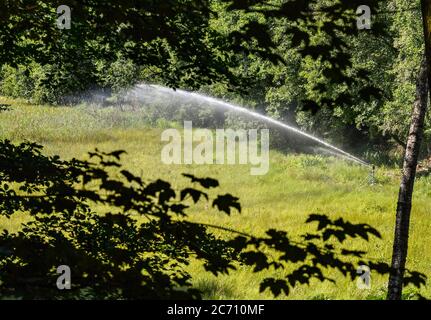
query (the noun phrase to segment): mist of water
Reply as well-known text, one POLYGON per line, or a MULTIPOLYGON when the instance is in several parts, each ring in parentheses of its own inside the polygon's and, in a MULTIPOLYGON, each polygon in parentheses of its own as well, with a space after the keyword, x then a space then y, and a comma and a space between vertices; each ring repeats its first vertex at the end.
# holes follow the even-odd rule
POLYGON ((371 165, 353 155, 326 142, 314 136, 282 122, 240 106, 212 97, 200 93, 184 91, 179 89, 173 90, 173 89, 157 85, 141 84, 138 85, 125 96, 126 100, 146 100, 156 98, 173 102, 196 103, 204 104, 216 108, 220 108, 244 114, 251 117, 273 125, 311 140, 328 149, 334 154, 342 156, 344 158, 369 167, 371 165))

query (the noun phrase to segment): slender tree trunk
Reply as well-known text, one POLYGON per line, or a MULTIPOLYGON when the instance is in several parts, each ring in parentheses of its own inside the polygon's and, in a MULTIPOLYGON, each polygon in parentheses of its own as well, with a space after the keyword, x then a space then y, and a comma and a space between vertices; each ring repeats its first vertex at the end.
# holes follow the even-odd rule
POLYGON ((404 272, 408 248, 408 243, 410 216, 413 190, 417 164, 423 132, 423 128, 427 105, 428 84, 427 73, 427 63, 425 57, 422 62, 416 87, 416 95, 411 122, 404 159, 403 168, 403 173, 399 191, 396 215, 396 221, 392 259, 392 271, 389 279, 388 294, 387 298, 391 300, 397 300, 401 299, 404 272))
POLYGON ((424 121, 427 108, 427 98, 431 81, 431 69, 430 65, 431 59, 431 0, 421 0, 421 4, 425 45, 425 56, 421 64, 416 90, 416 94, 410 128, 404 160, 403 169, 403 174, 399 191, 396 215, 396 222, 393 249, 391 272, 390 274, 387 299, 392 300, 401 300, 405 267, 408 249, 408 239, 412 197, 416 170, 423 132, 424 121))

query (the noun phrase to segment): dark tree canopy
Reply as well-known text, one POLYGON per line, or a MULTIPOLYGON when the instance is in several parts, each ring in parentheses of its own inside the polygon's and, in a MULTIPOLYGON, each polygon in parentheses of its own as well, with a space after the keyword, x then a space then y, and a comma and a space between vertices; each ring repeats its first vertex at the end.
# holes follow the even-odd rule
MULTIPOLYGON (((113 59, 120 54, 140 64, 154 67, 168 85, 174 87, 185 86, 192 89, 217 81, 227 82, 234 89, 246 92, 254 77, 245 78, 233 72, 233 68, 240 64, 244 55, 257 55, 274 63, 284 63, 277 50, 279 44, 270 27, 271 21, 278 20, 285 21, 285 37, 291 38, 291 46, 299 48, 302 55, 321 61, 323 74, 334 84, 344 85, 344 91, 335 97, 325 95, 327 83, 317 84, 315 89, 322 94, 319 101, 304 101, 305 107, 315 111, 323 106, 345 105, 357 98, 368 100, 379 96, 379 91, 369 83, 365 70, 352 70, 350 43, 349 37, 357 35, 359 31, 356 26, 356 10, 359 5, 367 5, 373 10, 377 10, 380 0, 352 1, 293 0, 284 2, 263 0, 250 1, 236 0, 223 0, 229 11, 243 12, 248 19, 241 29, 223 33, 210 25, 210 18, 220 14, 214 10, 210 0, 124 1, 69 1, 67 5, 72 9, 72 27, 68 30, 58 28, 56 24, 57 15, 56 9, 63 1, 22 0, 18 1, 2 1, 0 5, 0 64, 8 63, 14 65, 31 58, 41 63, 56 63, 73 71, 79 65, 85 65, 88 60, 96 58, 113 59)), ((380 34, 383 28, 375 22, 372 29, 363 32, 380 34)))

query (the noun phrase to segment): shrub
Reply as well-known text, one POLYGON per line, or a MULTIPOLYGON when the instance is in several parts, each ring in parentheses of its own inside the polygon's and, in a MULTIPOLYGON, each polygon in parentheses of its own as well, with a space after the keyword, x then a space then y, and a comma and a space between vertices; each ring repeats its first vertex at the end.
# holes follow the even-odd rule
POLYGON ((34 84, 31 78, 30 78, 28 69, 20 65, 18 68, 13 68, 7 65, 3 65, 1 69, 0 74, 0 92, 2 95, 9 96, 15 98, 23 98, 30 99, 34 88, 34 84))

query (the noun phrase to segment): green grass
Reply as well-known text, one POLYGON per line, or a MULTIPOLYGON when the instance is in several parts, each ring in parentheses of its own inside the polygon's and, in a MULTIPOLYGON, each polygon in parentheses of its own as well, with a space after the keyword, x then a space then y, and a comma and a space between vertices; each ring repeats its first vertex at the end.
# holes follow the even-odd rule
MULTIPOLYGON (((186 172, 203 177, 208 176, 218 179, 221 185, 219 193, 230 193, 239 197, 243 209, 241 214, 226 216, 203 204, 193 209, 190 214, 194 220, 223 226, 258 235, 270 228, 284 229, 292 236, 299 235, 314 227, 303 223, 309 213, 319 213, 334 217, 342 217, 352 222, 369 223, 381 232, 383 239, 373 239, 369 242, 356 240, 348 243, 351 248, 368 250, 368 257, 390 262, 395 209, 399 180, 399 171, 392 168, 378 168, 376 174, 377 182, 374 186, 368 183, 369 169, 340 160, 326 157, 284 154, 271 149, 269 173, 263 176, 250 176, 248 165, 163 165, 160 159, 160 152, 163 145, 160 139, 162 128, 150 128, 140 112, 123 112, 115 109, 89 110, 82 107, 75 108, 28 105, 21 101, 0 98, 0 103, 11 103, 11 111, 0 112, 0 138, 17 142, 25 140, 35 141, 44 145, 45 154, 58 154, 67 159, 74 157, 87 157, 87 152, 97 148, 107 151, 123 149, 129 153, 122 159, 125 167, 148 180, 160 178, 171 182, 175 188, 184 187, 188 181, 180 174, 186 172)), ((254 274, 249 268, 241 268, 230 275, 215 277, 207 273, 195 262, 189 268, 194 278, 195 285, 204 291, 206 298, 225 299, 271 299, 269 292, 259 293, 259 281, 272 272, 254 274)), ((431 232, 431 181, 430 177, 423 177, 417 180, 413 202, 408 268, 419 271, 431 276, 431 249, 427 240, 431 232)), ((372 274, 372 290, 358 290, 355 283, 335 272, 331 276, 337 280, 336 284, 314 282, 311 286, 297 286, 287 298, 291 299, 383 299, 387 278, 372 274)), ((17 214, 10 219, 0 218, 0 229, 18 230, 21 223, 27 219, 26 214, 17 214)), ((410 287, 405 288, 405 298, 411 297, 413 293, 418 292, 425 296, 431 296, 431 290, 429 286, 418 291, 410 287)), ((222 231, 213 230, 217 235, 226 236, 222 231)))

